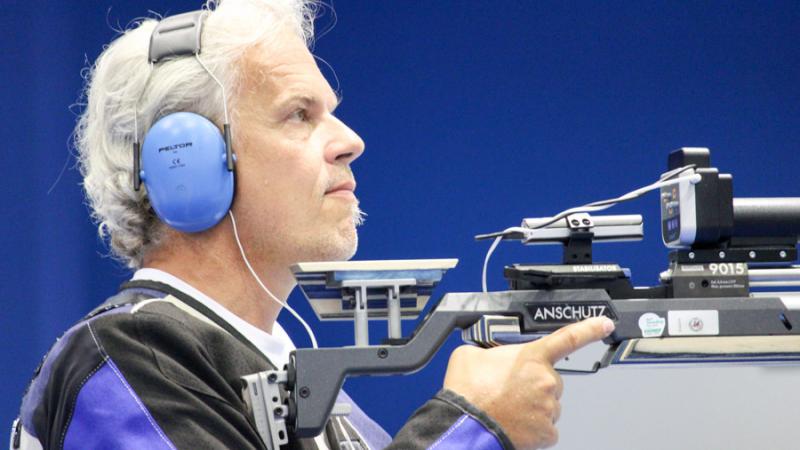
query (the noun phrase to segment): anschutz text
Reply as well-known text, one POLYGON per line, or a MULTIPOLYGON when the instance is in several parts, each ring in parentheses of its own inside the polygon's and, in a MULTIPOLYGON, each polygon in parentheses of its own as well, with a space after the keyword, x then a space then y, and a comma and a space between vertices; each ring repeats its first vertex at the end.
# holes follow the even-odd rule
POLYGON ((536 308, 533 317, 534 321, 548 322, 549 321, 579 321, 587 318, 603 316, 610 316, 607 312, 607 307, 603 305, 559 305, 555 306, 540 306, 536 308))

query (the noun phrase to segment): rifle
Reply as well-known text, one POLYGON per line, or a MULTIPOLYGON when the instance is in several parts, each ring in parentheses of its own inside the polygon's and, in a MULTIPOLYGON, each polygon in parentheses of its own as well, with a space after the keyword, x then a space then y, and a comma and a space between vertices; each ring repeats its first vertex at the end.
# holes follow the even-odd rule
POLYGON ((355 345, 349 347, 294 350, 285 368, 242 377, 243 394, 265 444, 273 450, 288 442, 289 431, 302 438, 319 435, 331 415, 348 415, 348 405, 334 403, 347 376, 408 374, 425 367, 454 329, 460 329, 465 342, 486 347, 526 342, 540 338, 569 323, 602 315, 615 321, 616 331, 603 341, 608 347, 588 370, 560 369, 564 373, 593 373, 609 365, 696 364, 791 364, 800 361, 800 290, 800 266, 795 265, 800 234, 800 198, 733 198, 732 176, 710 166, 710 150, 703 148, 681 148, 669 154, 668 169, 658 182, 615 199, 605 200, 570 209, 551 217, 524 219, 521 226, 475 237, 494 240, 484 264, 483 292, 447 293, 435 303, 410 336, 401 336, 400 320, 416 318, 425 308, 433 290, 446 272, 457 264, 456 259, 301 263, 292 267, 299 285, 320 320, 354 320, 355 345), (662 238, 669 251, 669 266, 656 286, 634 287, 628 270, 614 263, 593 263, 593 244, 643 239, 643 221, 640 215, 593 215, 589 214, 658 189, 660 193, 662 238), (510 290, 488 293, 484 277, 490 254, 501 240, 518 240, 527 245, 563 245, 561 264, 513 264, 503 269, 510 290), (388 338, 378 345, 370 344, 366 321, 379 318, 388 321, 388 338), (790 288, 786 291, 755 292, 753 288, 790 288))

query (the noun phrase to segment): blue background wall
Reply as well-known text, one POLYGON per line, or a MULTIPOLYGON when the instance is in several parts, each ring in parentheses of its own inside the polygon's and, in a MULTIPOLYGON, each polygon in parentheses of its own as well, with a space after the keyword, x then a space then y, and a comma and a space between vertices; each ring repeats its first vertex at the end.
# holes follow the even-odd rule
MULTIPOLYGON (((521 218, 549 215, 567 207, 619 194, 654 180, 664 169, 668 151, 681 146, 709 146, 717 167, 734 174, 736 196, 800 196, 796 181, 800 155, 800 2, 742 2, 394 2, 339 1, 334 4, 339 23, 317 41, 315 53, 333 65, 345 100, 338 112, 367 142, 367 152, 355 165, 362 205, 370 216, 361 231, 360 259, 458 257, 461 264, 447 275, 438 292, 479 290, 481 265, 487 244, 473 242, 472 235, 518 224, 521 218)), ((150 10, 169 15, 196 8, 199 1, 84 0, 79 2, 10 0, 0 8, 0 36, 3 47, 1 120, 3 177, 1 290, 2 381, 0 385, 0 424, 11 422, 32 369, 57 336, 73 321, 116 289, 129 273, 110 259, 87 216, 69 143, 82 82, 80 73, 121 27, 150 10)), ((439 388, 447 359, 447 349, 422 372, 409 377, 352 380, 346 385, 354 397, 393 433, 413 410, 439 388)), ((645 242, 609 245, 598 249, 596 258, 632 267, 636 284, 653 284, 666 265, 666 252, 659 239, 657 197, 653 195, 611 211, 641 213, 647 218, 645 242)), ((559 250, 506 244, 494 255, 489 288, 502 289, 501 266, 507 263, 554 260, 559 250)), ((353 342, 349 326, 318 323, 298 292, 290 300, 313 324, 323 345, 345 345, 353 342)), ((577 400, 590 418, 565 418, 567 430, 609 414, 608 407, 589 397, 577 400)), ((302 346, 308 341, 289 316, 281 318, 302 346)), ((797 405, 796 382, 783 390, 797 405)), ((330 10, 319 22, 319 30, 331 28, 330 10)), ((374 324, 373 337, 384 334, 382 324, 374 324)))

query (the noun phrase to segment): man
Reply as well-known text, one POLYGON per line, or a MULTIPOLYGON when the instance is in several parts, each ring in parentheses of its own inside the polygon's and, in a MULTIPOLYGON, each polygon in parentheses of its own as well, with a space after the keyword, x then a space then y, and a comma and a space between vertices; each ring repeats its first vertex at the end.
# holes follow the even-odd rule
MULTIPOLYGON (((113 251, 137 272, 123 290, 65 333, 49 353, 27 391, 12 441, 12 448, 264 448, 239 392, 240 376, 284 365, 294 345, 275 320, 295 283, 289 267, 297 262, 348 259, 355 253, 360 215, 350 164, 364 152, 363 140, 333 115, 338 101, 306 47, 312 36, 314 3, 297 0, 225 0, 197 17, 203 29, 194 57, 154 58, 160 37, 154 20, 146 20, 114 41, 99 57, 87 82, 87 106, 78 126, 77 141, 86 192, 102 234, 108 234, 113 251), (230 127, 235 160, 235 199, 214 224, 200 231, 175 229, 158 203, 152 166, 141 167, 146 189, 137 189, 131 147, 143 139, 146 154, 149 137, 161 119, 179 111, 206 116, 221 130, 230 127)), ((608 319, 594 319, 567 327, 535 343, 485 350, 462 346, 451 356, 442 391, 418 410, 393 440, 356 407, 348 419, 330 421, 324 434, 312 439, 290 438, 292 448, 478 448, 542 448, 555 444, 562 382, 551 365, 574 350, 611 333, 613 325, 608 319)), ((165 34, 182 28, 166 26, 165 34)))

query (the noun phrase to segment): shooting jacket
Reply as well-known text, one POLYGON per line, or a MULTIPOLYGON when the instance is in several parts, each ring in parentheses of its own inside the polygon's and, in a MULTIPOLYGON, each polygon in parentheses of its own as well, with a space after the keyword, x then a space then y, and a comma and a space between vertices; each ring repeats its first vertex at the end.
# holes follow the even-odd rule
MULTIPOLYGON (((23 399, 20 415, 11 436, 11 449, 266 449, 242 398, 240 378, 245 375, 275 368, 268 359, 233 327, 200 302, 168 285, 151 281, 137 280, 123 285, 121 292, 108 300, 67 331, 53 346, 37 369, 23 399)), ((350 402, 353 410, 346 420, 329 421, 322 439, 301 439, 291 436, 288 448, 321 450, 412 449, 465 449, 492 450, 512 447, 508 438, 494 421, 457 394, 444 389, 421 407, 409 420, 393 440, 342 392, 337 402, 350 402)))

